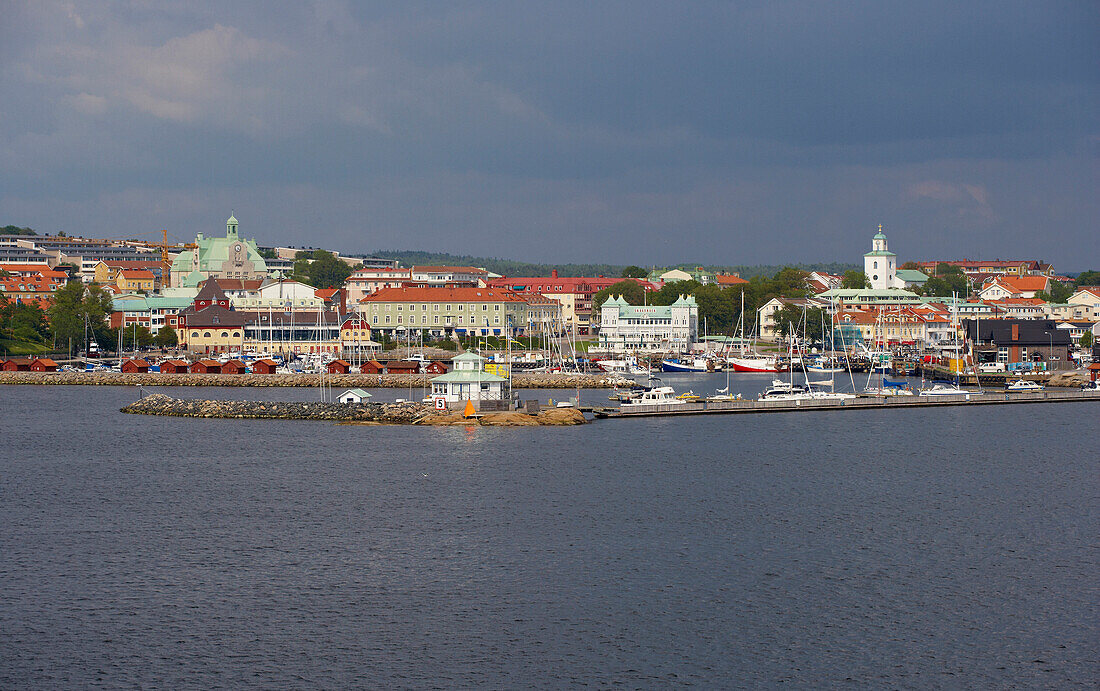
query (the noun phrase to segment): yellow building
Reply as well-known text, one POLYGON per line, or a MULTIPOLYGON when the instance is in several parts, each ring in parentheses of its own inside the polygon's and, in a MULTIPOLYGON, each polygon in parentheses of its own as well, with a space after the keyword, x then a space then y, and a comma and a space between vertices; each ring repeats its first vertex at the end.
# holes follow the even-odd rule
POLYGON ((142 291, 149 292, 154 289, 156 278, 152 272, 145 270, 130 270, 124 269, 119 271, 114 283, 122 292, 131 292, 142 291))

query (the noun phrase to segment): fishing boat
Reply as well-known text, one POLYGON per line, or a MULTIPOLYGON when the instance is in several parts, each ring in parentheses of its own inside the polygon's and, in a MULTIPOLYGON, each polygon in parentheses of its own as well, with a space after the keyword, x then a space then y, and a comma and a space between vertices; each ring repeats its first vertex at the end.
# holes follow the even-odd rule
POLYGON ((677 358, 671 358, 661 360, 662 372, 687 372, 698 373, 707 371, 707 364, 705 358, 696 358, 688 360, 684 360, 677 358))

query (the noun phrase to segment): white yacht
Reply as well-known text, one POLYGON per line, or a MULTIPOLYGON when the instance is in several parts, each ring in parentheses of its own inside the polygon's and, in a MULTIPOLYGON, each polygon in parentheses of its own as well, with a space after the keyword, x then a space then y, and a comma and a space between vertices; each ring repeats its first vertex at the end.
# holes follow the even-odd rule
POLYGON ((621 407, 628 407, 636 405, 664 405, 668 404, 681 405, 688 401, 676 397, 675 391, 673 387, 665 386, 661 386, 646 390, 641 392, 639 396, 630 400, 621 402, 621 407))
POLYGON ((971 391, 961 388, 955 384, 947 382, 938 382, 928 389, 923 389, 918 392, 918 396, 924 397, 935 396, 964 395, 980 395, 981 392, 971 391))
POLYGON ((1025 392, 1040 391, 1044 390, 1045 387, 1036 382, 1021 379, 1008 383, 1005 388, 1006 391, 1025 392))

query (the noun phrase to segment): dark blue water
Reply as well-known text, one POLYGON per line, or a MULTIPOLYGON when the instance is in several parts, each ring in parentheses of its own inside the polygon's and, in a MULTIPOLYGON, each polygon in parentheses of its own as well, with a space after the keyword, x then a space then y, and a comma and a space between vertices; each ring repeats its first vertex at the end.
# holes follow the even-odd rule
MULTIPOLYGON (((698 686, 1091 687, 1100 679, 1098 564, 1100 473, 1096 444, 1100 407, 1092 403, 601 421, 582 428, 408 428, 302 422, 205 420, 124 416, 116 410, 136 396, 132 388, 0 386, 0 687, 425 687, 698 686)), ((308 390, 185 390, 173 395, 306 398, 308 390)), ((704 394, 715 378, 673 384, 704 394)))

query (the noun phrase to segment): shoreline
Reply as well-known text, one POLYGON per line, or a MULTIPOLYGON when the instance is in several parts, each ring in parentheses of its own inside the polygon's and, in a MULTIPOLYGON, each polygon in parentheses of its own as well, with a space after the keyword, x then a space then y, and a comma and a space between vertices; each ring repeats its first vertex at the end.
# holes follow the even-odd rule
MULTIPOLYGON (((76 385, 111 386, 274 387, 317 387, 318 374, 182 374, 95 372, 0 372, 0 385, 76 385)), ((513 389, 610 389, 626 381, 620 376, 610 374, 554 375, 527 373, 514 373, 513 378, 513 389)), ((349 374, 325 375, 326 384, 334 388, 425 388, 433 375, 384 374, 380 375, 349 374)))

